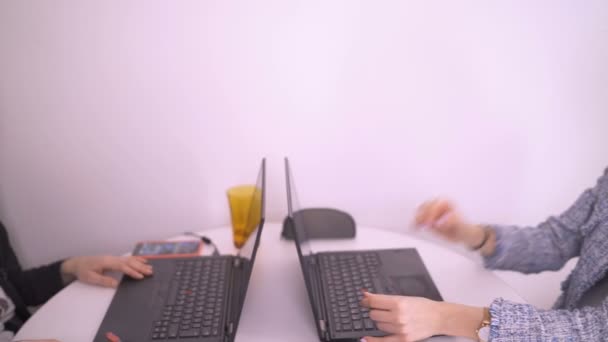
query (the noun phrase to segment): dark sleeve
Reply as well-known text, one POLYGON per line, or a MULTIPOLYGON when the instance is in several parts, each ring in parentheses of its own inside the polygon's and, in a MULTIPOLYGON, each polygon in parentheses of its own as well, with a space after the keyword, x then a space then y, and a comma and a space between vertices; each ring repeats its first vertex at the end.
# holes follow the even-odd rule
POLYGON ((1 266, 5 269, 8 280, 18 293, 24 303, 29 306, 41 305, 49 299, 64 287, 60 269, 62 261, 23 271, 10 244, 6 230, 0 222, 0 254, 1 266))

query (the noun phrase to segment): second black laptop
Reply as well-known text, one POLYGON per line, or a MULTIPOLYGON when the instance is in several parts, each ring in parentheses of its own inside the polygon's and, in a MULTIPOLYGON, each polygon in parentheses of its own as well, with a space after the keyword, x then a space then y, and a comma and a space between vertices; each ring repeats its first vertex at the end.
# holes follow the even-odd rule
POLYGON ((174 259, 161 259, 149 260, 155 271, 152 277, 141 280, 134 280, 124 276, 119 286, 94 340, 96 342, 118 341, 127 342, 177 341, 182 342, 216 342, 234 340, 262 231, 264 222, 265 202, 265 160, 262 160, 256 188, 261 190, 261 206, 249 206, 261 211, 258 215, 248 214, 252 218, 259 218, 259 222, 248 222, 257 228, 243 247, 239 256, 209 256, 174 259))
POLYGON ((307 219, 299 209, 293 178, 287 157, 285 163, 289 217, 302 270, 319 337, 323 341, 356 341, 365 336, 384 336, 388 334, 379 330, 369 316, 369 309, 359 306, 363 296, 361 289, 365 289, 372 293, 424 297, 439 301, 443 300, 417 251, 413 248, 313 253, 309 246, 307 234, 307 219))

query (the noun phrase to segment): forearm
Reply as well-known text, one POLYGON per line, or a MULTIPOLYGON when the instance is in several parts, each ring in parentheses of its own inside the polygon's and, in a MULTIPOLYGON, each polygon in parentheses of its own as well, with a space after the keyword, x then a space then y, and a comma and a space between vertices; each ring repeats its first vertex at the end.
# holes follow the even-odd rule
POLYGON ((458 336, 465 337, 477 340, 477 336, 476 331, 480 326, 483 319, 483 308, 451 303, 440 303, 440 314, 442 318, 441 328, 440 334, 450 336, 458 336))

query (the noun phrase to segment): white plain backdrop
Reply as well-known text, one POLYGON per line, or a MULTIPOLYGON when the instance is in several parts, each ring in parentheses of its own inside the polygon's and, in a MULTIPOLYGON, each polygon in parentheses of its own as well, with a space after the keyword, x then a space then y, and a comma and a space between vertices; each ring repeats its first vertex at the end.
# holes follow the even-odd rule
MULTIPOLYGON (((30 267, 70 255, 125 252, 139 240, 166 238, 181 232, 230 224, 225 191, 231 185, 253 182, 261 156, 268 157, 268 220, 280 221, 286 212, 282 156, 291 157, 302 205, 336 207, 349 211, 360 225, 407 231, 417 204, 436 196, 448 196, 474 221, 532 225, 567 208, 586 187, 592 186, 608 163, 608 1, 458 1, 231 1, 4 1, 0 2, 0 218, 7 226, 22 264, 30 267)), ((559 273, 542 278, 511 278, 515 287, 528 288, 530 301, 547 306, 557 292, 559 273)))

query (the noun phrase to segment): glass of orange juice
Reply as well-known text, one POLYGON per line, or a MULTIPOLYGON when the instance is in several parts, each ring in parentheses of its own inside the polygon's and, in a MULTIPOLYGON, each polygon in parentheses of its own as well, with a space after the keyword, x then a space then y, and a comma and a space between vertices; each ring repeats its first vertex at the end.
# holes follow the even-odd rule
POLYGON ((227 190, 227 195, 230 208, 234 244, 237 249, 241 249, 244 245, 253 231, 258 225, 261 218, 261 189, 254 185, 240 185, 232 187, 227 190))

